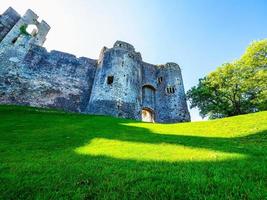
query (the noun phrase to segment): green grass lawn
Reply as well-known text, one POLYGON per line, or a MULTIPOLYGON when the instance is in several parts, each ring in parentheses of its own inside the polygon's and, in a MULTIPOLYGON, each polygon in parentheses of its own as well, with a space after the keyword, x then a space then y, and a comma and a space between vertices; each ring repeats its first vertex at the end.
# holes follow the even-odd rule
POLYGON ((0 106, 0 199, 159 199, 267 199, 267 112, 263 112, 211 121, 175 124, 153 124, 109 117, 72 114, 53 110, 11 106, 0 106))

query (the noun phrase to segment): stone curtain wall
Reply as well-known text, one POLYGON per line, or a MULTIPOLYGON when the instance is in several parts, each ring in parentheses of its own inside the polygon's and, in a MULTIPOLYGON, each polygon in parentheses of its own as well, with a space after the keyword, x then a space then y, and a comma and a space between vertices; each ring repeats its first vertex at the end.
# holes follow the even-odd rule
POLYGON ((59 108, 68 111, 114 116, 142 120, 142 110, 151 113, 152 121, 166 123, 175 122, 190 121, 190 116, 187 107, 181 71, 179 65, 172 63, 168 63, 164 65, 155 65, 143 62, 140 53, 135 51, 134 47, 130 44, 118 40, 111 49, 104 47, 101 52, 98 60, 82 57, 78 58, 70 54, 58 51, 54 51, 48 52, 42 45, 50 28, 48 24, 44 21, 38 22, 38 17, 33 11, 29 10, 21 17, 10 7, 4 14, 0 16, 0 103, 5 104, 27 105, 39 107, 44 107, 59 108), (22 33, 21 27, 30 25, 33 24, 39 29, 33 34, 22 33))
POLYGON ((1 62, 0 75, 0 102, 24 105, 59 108, 69 111, 83 112, 84 111, 89 100, 93 80, 96 67, 96 60, 85 58, 77 58, 73 55, 68 54, 56 51, 49 53, 43 48, 38 46, 33 46, 26 55, 23 61, 16 60, 16 57, 7 58, 0 55, 1 62))

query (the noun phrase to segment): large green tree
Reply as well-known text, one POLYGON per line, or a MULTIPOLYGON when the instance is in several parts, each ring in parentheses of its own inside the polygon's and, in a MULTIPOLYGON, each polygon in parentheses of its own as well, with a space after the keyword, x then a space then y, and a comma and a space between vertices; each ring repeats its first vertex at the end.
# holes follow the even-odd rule
POLYGON ((267 39, 259 41, 253 42, 246 50, 239 60, 229 63, 224 64, 216 69, 216 70, 200 80, 197 86, 192 87, 187 93, 187 97, 190 102, 190 108, 198 107, 201 115, 203 117, 215 118, 231 116, 253 112, 267 110, 267 39))

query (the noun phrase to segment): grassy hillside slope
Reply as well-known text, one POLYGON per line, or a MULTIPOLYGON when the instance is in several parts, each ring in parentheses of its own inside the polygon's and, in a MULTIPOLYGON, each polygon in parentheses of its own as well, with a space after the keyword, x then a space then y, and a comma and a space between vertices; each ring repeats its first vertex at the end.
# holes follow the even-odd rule
POLYGON ((53 110, 11 106, 0 106, 0 199, 267 199, 267 112, 263 112, 211 121, 176 124, 153 124, 109 117, 71 114, 53 110))

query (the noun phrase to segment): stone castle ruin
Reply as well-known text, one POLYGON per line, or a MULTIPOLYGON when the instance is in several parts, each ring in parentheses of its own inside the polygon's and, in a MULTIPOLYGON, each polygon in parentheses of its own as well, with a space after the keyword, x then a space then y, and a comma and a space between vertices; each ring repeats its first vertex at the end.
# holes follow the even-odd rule
POLYGON ((0 104, 6 104, 27 105, 41 107, 59 108, 68 111, 102 115, 107 115, 146 121, 166 123, 190 121, 190 117, 187 106, 181 72, 179 65, 175 63, 169 63, 162 65, 155 65, 147 63, 143 61, 140 53, 136 52, 134 47, 127 43, 121 41, 117 41, 112 48, 104 47, 101 51, 99 59, 92 59, 84 57, 79 57, 66 53, 54 50, 49 52, 42 46, 50 29, 49 25, 44 21, 38 21, 38 17, 32 10, 28 10, 22 17, 12 8, 8 8, 0 17, 0 104))

